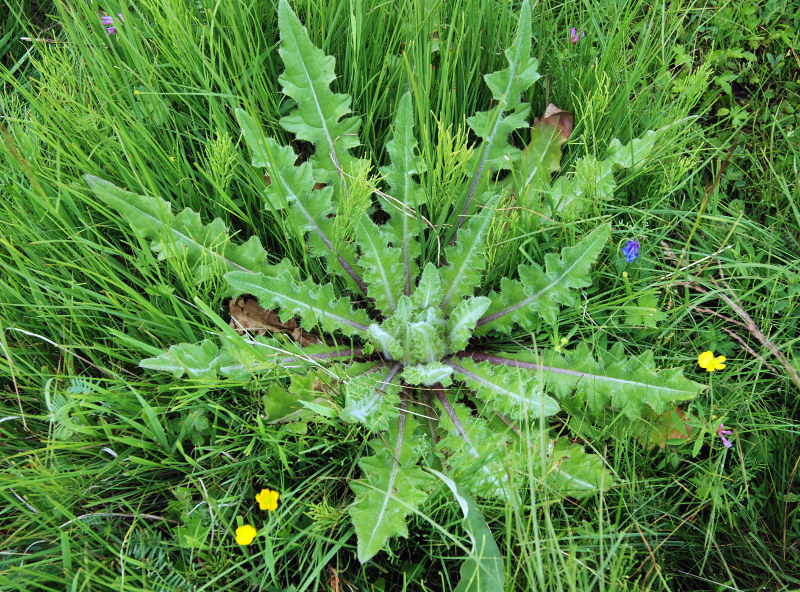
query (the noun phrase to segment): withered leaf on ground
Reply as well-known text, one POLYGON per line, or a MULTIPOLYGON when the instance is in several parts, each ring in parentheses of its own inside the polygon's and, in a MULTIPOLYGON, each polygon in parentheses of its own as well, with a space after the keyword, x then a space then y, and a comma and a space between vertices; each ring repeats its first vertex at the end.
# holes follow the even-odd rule
POLYGON ((308 345, 322 343, 316 335, 303 331, 298 325, 296 319, 290 319, 285 323, 281 322, 278 314, 274 311, 265 309, 259 306, 257 299, 243 295, 229 301, 229 309, 231 317, 230 326, 241 335, 246 332, 256 335, 266 335, 268 331, 274 333, 285 333, 304 347, 308 345))
POLYGON ((534 122, 534 126, 541 125, 550 125, 558 128, 564 143, 568 140, 573 130, 574 124, 574 117, 570 112, 563 110, 549 102, 544 113, 541 118, 535 118, 534 122))

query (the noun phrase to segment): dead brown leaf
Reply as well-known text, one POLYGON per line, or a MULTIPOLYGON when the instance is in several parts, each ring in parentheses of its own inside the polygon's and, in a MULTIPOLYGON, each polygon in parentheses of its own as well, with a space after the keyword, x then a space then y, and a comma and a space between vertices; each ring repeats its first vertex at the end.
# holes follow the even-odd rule
POLYGON ((308 345, 322 343, 316 335, 303 331, 298 325, 296 319, 290 319, 285 323, 281 322, 278 314, 274 311, 265 309, 258 305, 257 299, 243 295, 229 301, 229 308, 231 319, 229 325, 242 336, 245 332, 256 335, 265 335, 269 332, 274 333, 285 333, 304 347, 308 345))

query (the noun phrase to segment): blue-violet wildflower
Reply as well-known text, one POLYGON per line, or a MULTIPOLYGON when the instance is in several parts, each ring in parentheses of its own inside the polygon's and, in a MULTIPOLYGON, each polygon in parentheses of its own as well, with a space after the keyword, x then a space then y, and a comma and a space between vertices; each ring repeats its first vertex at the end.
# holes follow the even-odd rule
POLYGON ((634 239, 634 240, 628 240, 622 249, 622 254, 624 255, 627 262, 632 262, 640 256, 639 249, 640 246, 639 241, 634 239))

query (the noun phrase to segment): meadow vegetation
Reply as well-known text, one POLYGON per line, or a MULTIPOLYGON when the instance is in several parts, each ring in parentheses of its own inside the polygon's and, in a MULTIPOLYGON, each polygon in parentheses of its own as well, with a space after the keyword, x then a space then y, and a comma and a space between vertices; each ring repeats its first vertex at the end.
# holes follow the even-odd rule
MULTIPOLYGON (((659 369, 676 368, 703 390, 662 414, 632 418, 616 405, 590 410, 579 396, 546 421, 555 439, 599 458, 609 481, 579 495, 554 485, 537 452, 510 468, 522 481, 512 497, 462 496, 443 478, 407 515, 408 537, 396 537, 362 564, 350 512, 377 434, 339 418, 347 405, 341 376, 271 364, 255 374, 178 376, 139 366, 180 343, 197 344, 232 334, 229 271, 175 251, 97 193, 87 176, 197 212, 205 225, 218 218, 240 244, 255 235, 270 259, 317 283, 333 282, 339 296, 350 289, 304 232, 293 231, 288 216, 265 206, 266 178, 242 129, 242 112, 268 137, 308 158, 314 149, 280 125, 297 103, 282 92, 277 1, 144 0, 106 4, 25 0, 0 7, 0 383, 0 497, 0 590, 452 590, 467 559, 478 563, 469 537, 488 526, 502 558, 506 590, 790 590, 800 588, 800 356, 800 162, 796 126, 800 97, 800 11, 792 0, 722 3, 624 1, 532 3, 530 27, 540 81, 520 94, 532 117, 509 137, 510 146, 525 148, 550 102, 573 116, 574 124, 550 172, 557 179, 592 178, 575 207, 558 210, 546 198, 529 208, 507 190, 487 231, 485 287, 498 291, 501 278, 574 246, 605 227, 608 236, 574 302, 535 324, 477 338, 483 349, 549 351, 555 357, 612 350, 627 358, 644 356, 659 369), (599 175, 618 142, 625 144, 661 130, 642 161, 599 175), (320 394, 298 409, 291 396, 310 389, 320 394), (260 531, 251 544, 240 532, 246 522, 260 531), (466 508, 478 509, 483 523, 463 519, 466 508), (291 407, 293 421, 269 421, 291 407)), ((499 0, 436 2, 309 2, 290 2, 313 44, 336 60, 332 91, 349 95, 362 127, 351 155, 375 166, 350 172, 358 181, 335 199, 349 217, 369 209, 378 225, 387 222, 377 211, 401 103, 410 106, 420 162, 414 177, 426 197, 423 253, 437 253, 439 230, 448 244, 481 139, 467 120, 497 105, 483 75, 507 68, 505 50, 513 46, 522 2, 499 0)), ((540 438, 539 427, 522 420, 516 428, 522 441, 540 438)))

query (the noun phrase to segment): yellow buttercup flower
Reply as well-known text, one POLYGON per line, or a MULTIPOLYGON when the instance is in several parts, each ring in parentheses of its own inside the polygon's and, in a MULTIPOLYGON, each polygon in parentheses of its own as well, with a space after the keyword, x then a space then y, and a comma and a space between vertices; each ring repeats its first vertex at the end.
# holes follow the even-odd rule
POLYGON ((258 503, 261 510, 266 510, 273 511, 277 509, 278 504, 279 492, 265 488, 258 493, 255 498, 258 503))
POLYGON ((237 544, 242 545, 248 545, 252 543, 258 531, 252 525, 248 524, 244 524, 236 529, 235 533, 236 535, 236 540, 237 544))
POLYGON ((708 351, 701 353, 698 357, 698 364, 708 372, 712 372, 716 370, 725 369, 726 365, 724 363, 727 357, 723 356, 714 357, 713 351, 708 351))

